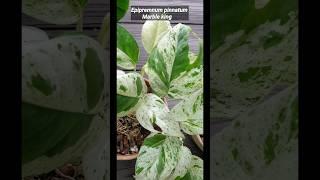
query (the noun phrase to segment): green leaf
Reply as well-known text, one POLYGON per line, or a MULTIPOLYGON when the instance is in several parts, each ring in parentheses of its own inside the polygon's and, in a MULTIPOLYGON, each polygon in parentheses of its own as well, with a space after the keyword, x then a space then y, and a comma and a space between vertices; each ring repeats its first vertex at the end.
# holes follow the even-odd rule
POLYGON ((210 13, 211 18, 210 29, 212 29, 211 44, 211 49, 215 50, 225 42, 227 36, 233 34, 237 32, 242 31, 246 34, 251 32, 259 26, 265 23, 274 21, 278 21, 282 24, 286 22, 290 17, 289 13, 297 10, 298 6, 298 1, 286 0, 281 1, 275 0, 270 0, 266 1, 260 0, 215 0, 211 5, 211 15, 210 13))
POLYGON ((203 64, 203 40, 201 39, 200 38, 198 43, 199 45, 199 50, 197 55, 196 56, 192 54, 194 53, 189 52, 189 57, 191 65, 190 68, 198 67, 203 64))
POLYGON ((80 18, 80 16, 83 10, 87 3, 87 0, 23 0, 22 3, 22 11, 26 14, 42 21, 43 21, 54 24, 71 24, 77 22, 80 18))
POLYGON ((118 21, 123 17, 124 17, 129 7, 129 0, 117 0, 117 21, 118 21))
POLYGON ((147 87, 142 76, 140 74, 136 73, 132 72, 134 73, 122 74, 121 72, 121 76, 117 76, 117 116, 120 117, 127 115, 132 112, 136 110, 139 101, 147 92, 147 87))
POLYGON ((185 176, 178 180, 202 180, 203 178, 203 160, 196 156, 192 155, 191 160, 191 164, 185 176))
POLYGON ((121 67, 121 68, 128 69, 130 70, 135 69, 137 63, 139 59, 139 53, 140 53, 138 45, 136 41, 132 35, 123 27, 121 25, 117 25, 117 65, 121 67))
POLYGON ((265 180, 275 178, 275 174, 277 175, 276 179, 298 179, 298 90, 297 83, 286 89, 259 105, 236 118, 231 125, 225 128, 211 139, 212 151, 216 156, 211 157, 211 166, 216 170, 210 173, 214 179, 223 179, 228 180, 237 179, 241 180, 254 179, 260 179, 265 180))
POLYGON ((106 52, 94 39, 81 35, 75 35, 71 36, 63 36, 49 40, 26 45, 22 47, 22 93, 23 101, 29 103, 47 108, 71 112, 95 114, 103 109, 105 103, 107 75, 106 68, 106 52))
POLYGON ((181 129, 186 133, 192 135, 203 134, 203 90, 201 89, 189 96, 189 98, 184 100, 180 102, 174 107, 172 109, 169 116, 171 122, 172 121, 179 122, 180 124, 181 129))
POLYGON ((183 137, 183 135, 180 130, 179 123, 175 121, 173 121, 168 118, 169 110, 167 106, 162 99, 155 95, 150 93, 151 94, 146 94, 141 100, 139 105, 136 111, 136 115, 137 119, 142 126, 146 129, 152 132, 159 132, 154 128, 154 124, 160 127, 162 133, 167 135, 183 137))
POLYGON ((141 39, 142 39, 142 43, 145 49, 148 54, 151 53, 152 49, 156 46, 159 40, 171 29, 170 22, 170 21, 157 21, 146 20, 142 28, 141 39))
POLYGON ((88 115, 79 113, 72 113, 60 111, 53 110, 32 105, 27 103, 23 103, 22 105, 23 139, 22 147, 23 145, 22 162, 24 164, 29 162, 42 155, 51 156, 60 152, 65 148, 74 145, 81 136, 85 132, 87 131, 93 117, 92 115, 88 115))
POLYGON ((224 44, 222 45, 211 54, 212 64, 212 72, 210 73, 211 79, 211 104, 212 108, 210 117, 215 120, 219 118, 235 118, 239 113, 244 112, 262 102, 273 94, 278 89, 283 89, 295 83, 297 79, 298 69, 298 27, 297 14, 292 13, 287 21, 282 23, 279 20, 265 23, 259 26, 253 31, 245 35, 241 32, 228 38, 224 44))
POLYGON ((190 67, 189 52, 189 47, 188 43, 189 33, 191 32, 191 28, 185 25, 179 24, 172 28, 169 32, 164 35, 158 43, 156 47, 152 51, 148 59, 145 67, 145 71, 149 77, 151 86, 153 90, 157 95, 161 97, 166 96, 170 92, 170 88, 172 81, 179 77, 190 67))
POLYGON ((101 115, 91 115, 80 113, 75 113, 47 108, 23 102, 22 105, 22 177, 44 173, 48 172, 55 168, 60 166, 68 162, 78 162, 83 155, 90 147, 97 146, 96 141, 96 137, 105 133, 106 122, 101 115))
POLYGON ((182 149, 182 141, 180 138, 162 135, 152 133, 152 134, 148 136, 145 140, 149 144, 144 144, 141 148, 136 162, 135 173, 135 177, 137 180, 142 179, 167 179, 176 166, 178 162, 179 153, 182 149))

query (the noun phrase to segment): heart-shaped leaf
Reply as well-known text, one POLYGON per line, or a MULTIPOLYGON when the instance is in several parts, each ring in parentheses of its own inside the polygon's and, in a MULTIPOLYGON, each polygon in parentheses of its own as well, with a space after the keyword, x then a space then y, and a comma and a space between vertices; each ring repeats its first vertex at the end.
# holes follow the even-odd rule
POLYGON ((73 162, 80 161, 81 157, 88 148, 95 144, 97 136, 100 136, 102 132, 105 132, 106 123, 103 111, 106 104, 106 87, 107 81, 105 51, 96 41, 83 35, 63 36, 49 40, 42 31, 32 28, 24 28, 22 35, 25 41, 22 45, 22 130, 23 135, 22 146, 22 172, 23 176, 33 175, 48 172, 68 162, 73 162), (31 34, 36 36, 26 37, 31 34))
POLYGON ((143 45, 147 53, 151 53, 152 49, 156 46, 159 40, 171 29, 170 22, 171 21, 160 21, 156 20, 154 21, 150 20, 146 20, 142 28, 141 38, 142 42, 143 45))
POLYGON ((126 13, 129 7, 129 0, 117 0, 117 21, 119 21, 126 13))
POLYGON ((167 179, 176 166, 178 162, 179 154, 182 149, 182 140, 177 137, 166 136, 161 134, 155 134, 153 133, 147 137, 144 141, 143 145, 140 150, 136 163, 135 172, 135 178, 139 180, 140 179, 167 179))
POLYGON ((22 0, 22 9, 23 13, 24 13, 35 18, 49 23, 56 24, 71 24, 77 22, 79 19, 83 10, 87 3, 87 0, 22 0))
POLYGON ((181 129, 186 133, 192 135, 203 134, 203 90, 201 89, 194 93, 187 99, 184 100, 180 102, 171 110, 170 115, 169 117, 171 121, 179 122, 180 124, 181 129))
POLYGON ((174 27, 160 39, 156 47, 151 52, 145 67, 145 71, 149 77, 151 86, 153 90, 158 96, 162 97, 167 95, 170 92, 171 82, 183 74, 182 73, 186 72, 190 66, 189 51, 189 47, 188 43, 189 33, 191 32, 191 28, 188 26, 179 24, 174 27))
POLYGON ((137 73, 132 73, 124 74, 120 73, 123 75, 117 76, 117 116, 120 117, 127 115, 132 112, 135 111, 138 106, 138 103, 143 96, 147 93, 147 87, 142 76, 141 75, 137 73))
POLYGON ((146 129, 152 132, 157 132, 159 131, 154 128, 154 125, 156 125, 160 128, 162 133, 167 135, 183 137, 183 135, 180 130, 179 123, 168 118, 169 112, 169 110, 167 106, 162 99, 155 95, 150 93, 151 94, 146 94, 141 100, 139 105, 136 111, 136 115, 137 119, 142 126, 146 129))
POLYGON ((38 28, 29 26, 22 26, 22 44, 24 44, 23 46, 27 46, 25 44, 34 43, 38 42, 45 41, 49 40, 47 33, 38 28))
POLYGON ((81 35, 74 35, 72 36, 64 36, 22 47, 22 91, 23 101, 36 105, 59 110, 71 112, 89 113, 94 114, 101 111, 105 103, 107 75, 106 69, 106 52, 94 39, 81 35))
POLYGON ((122 68, 130 70, 135 69, 137 63, 139 59, 139 53, 140 53, 138 45, 136 41, 132 35, 123 27, 121 25, 117 25, 117 65, 122 68))

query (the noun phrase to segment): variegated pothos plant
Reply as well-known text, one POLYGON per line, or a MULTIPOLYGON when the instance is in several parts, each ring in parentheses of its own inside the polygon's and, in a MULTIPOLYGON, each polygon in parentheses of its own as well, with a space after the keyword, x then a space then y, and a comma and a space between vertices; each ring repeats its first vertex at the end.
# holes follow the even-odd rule
POLYGON ((211 137, 210 149, 213 155, 210 161, 213 171, 210 171, 210 178, 216 180, 260 180, 269 179, 278 180, 287 179, 298 180, 298 126, 299 122, 298 87, 298 0, 214 0, 211 4, 211 70, 210 74, 211 78, 211 106, 210 115, 215 124, 222 120, 229 120, 229 125, 211 137))
POLYGON ((109 66, 108 53, 105 48, 108 38, 108 14, 104 21, 97 41, 82 32, 82 15, 88 0, 22 0, 22 12, 41 21, 54 24, 78 24, 76 33, 67 33, 53 38, 48 36, 46 32, 36 27, 22 26, 22 147, 22 177, 46 173, 67 163, 77 163, 82 162, 84 173, 86 179, 109 179, 107 172, 108 144, 107 132, 108 126, 107 120, 108 116, 107 100, 108 92, 108 70, 109 66))
POLYGON ((196 135, 203 134, 203 72, 202 61, 203 57, 202 40, 199 38, 199 51, 195 54, 189 50, 189 37, 193 31, 189 26, 182 24, 178 24, 172 27, 169 21, 146 21, 143 25, 141 35, 142 44, 148 56, 147 60, 140 73, 136 71, 126 73, 124 70, 135 70, 139 60, 140 52, 139 46, 133 36, 124 27, 119 24, 117 26, 117 65, 121 70, 117 70, 117 116, 122 117, 134 113, 141 126, 150 131, 151 133, 144 141, 139 153, 136 163, 135 172, 135 179, 203 179, 203 166, 202 159, 196 156, 192 155, 189 149, 183 145, 184 133, 191 135, 196 135), (168 108, 166 101, 168 99, 180 100, 172 109, 168 108), (146 82, 150 83, 150 87, 147 86, 146 82), (153 92, 148 92, 149 87, 153 92), (158 126, 161 130, 154 127, 158 126))

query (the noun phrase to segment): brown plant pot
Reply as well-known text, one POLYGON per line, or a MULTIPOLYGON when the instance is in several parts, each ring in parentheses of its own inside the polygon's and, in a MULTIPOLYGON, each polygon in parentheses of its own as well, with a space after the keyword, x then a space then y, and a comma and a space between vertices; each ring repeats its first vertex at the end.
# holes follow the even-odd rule
POLYGON ((133 160, 137 158, 138 154, 139 153, 131 154, 124 155, 117 153, 117 160, 133 160))
POLYGON ((201 135, 193 135, 192 138, 193 140, 199 148, 203 151, 203 141, 201 137, 199 136, 201 135))
MULTIPOLYGON (((139 153, 129 154, 124 155, 119 153, 117 153, 117 160, 133 160, 137 158, 139 153)), ((148 88, 148 93, 152 92, 151 87, 149 81, 150 80, 144 79, 146 84, 148 88)), ((166 105, 167 103, 167 102, 165 98, 163 99, 165 103, 166 105)))

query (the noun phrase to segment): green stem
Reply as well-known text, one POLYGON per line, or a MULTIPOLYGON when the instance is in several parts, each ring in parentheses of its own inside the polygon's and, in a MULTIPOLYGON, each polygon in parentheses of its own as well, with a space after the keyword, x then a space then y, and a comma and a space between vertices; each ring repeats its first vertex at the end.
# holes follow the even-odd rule
POLYGON ((104 17, 103 21, 100 31, 98 35, 98 39, 97 37, 98 42, 100 42, 100 43, 104 49, 105 47, 106 49, 107 43, 109 40, 109 33, 110 29, 109 27, 110 21, 110 17, 109 13, 104 17))
POLYGON ((145 64, 142 68, 140 73, 143 78, 145 71, 144 69, 145 67, 145 64))
POLYGON ((79 32, 83 32, 83 12, 81 12, 80 15, 80 17, 77 24, 77 29, 75 29, 79 32))

